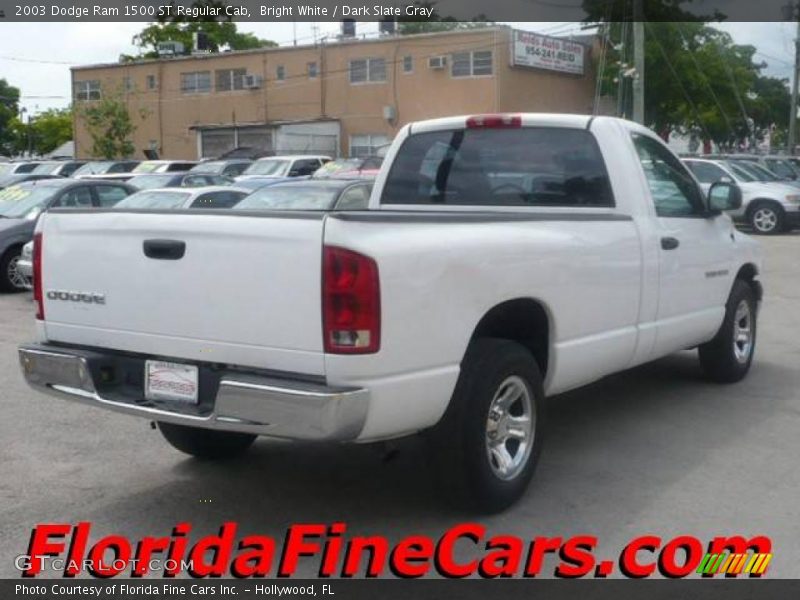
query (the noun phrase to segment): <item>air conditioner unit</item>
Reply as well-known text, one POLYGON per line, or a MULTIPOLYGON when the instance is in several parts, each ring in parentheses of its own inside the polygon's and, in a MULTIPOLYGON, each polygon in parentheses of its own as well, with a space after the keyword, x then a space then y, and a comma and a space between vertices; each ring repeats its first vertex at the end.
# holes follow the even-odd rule
POLYGON ((185 50, 184 46, 181 42, 173 41, 167 41, 163 42, 159 42, 156 48, 159 56, 169 56, 182 55, 185 50))
POLYGON ((428 65, 430 69, 444 69, 447 65, 447 57, 443 55, 438 56, 433 56, 429 57, 428 65))
POLYGON ((262 85, 263 80, 260 75, 247 74, 243 76, 243 87, 246 89, 260 89, 262 85))

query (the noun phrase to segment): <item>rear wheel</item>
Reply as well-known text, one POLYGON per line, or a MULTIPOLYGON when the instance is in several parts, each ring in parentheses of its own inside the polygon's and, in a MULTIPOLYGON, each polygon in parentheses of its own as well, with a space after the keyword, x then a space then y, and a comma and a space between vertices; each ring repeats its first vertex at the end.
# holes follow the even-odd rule
POLYGON ((762 202, 756 204, 751 210, 749 216, 749 221, 754 231, 759 234, 768 235, 779 233, 785 230, 786 226, 786 221, 785 214, 782 207, 772 202, 762 202))
POLYGON ((0 291, 9 292, 19 292, 27 290, 28 280, 19 270, 17 266, 21 253, 21 247, 8 249, 0 259, 0 291))
POLYGON ((723 383, 732 383, 743 379, 748 372, 754 355, 756 339, 756 297, 750 285, 743 281, 736 280, 727 303, 725 318, 716 336, 709 342, 699 347, 699 358, 704 371, 712 380, 723 383))
POLYGON ((514 341, 486 338, 472 342, 462 363, 461 372, 450 406, 442 420, 432 431, 432 444, 441 482, 450 498, 459 506, 489 513, 501 511, 517 501, 523 494, 532 476, 540 453, 544 412, 544 398, 541 377, 534 358, 526 348, 514 341))
POLYGON ((232 458, 245 453, 258 436, 243 433, 218 431, 207 429, 190 427, 163 422, 159 422, 158 427, 164 438, 174 447, 184 453, 203 459, 219 459, 232 458))

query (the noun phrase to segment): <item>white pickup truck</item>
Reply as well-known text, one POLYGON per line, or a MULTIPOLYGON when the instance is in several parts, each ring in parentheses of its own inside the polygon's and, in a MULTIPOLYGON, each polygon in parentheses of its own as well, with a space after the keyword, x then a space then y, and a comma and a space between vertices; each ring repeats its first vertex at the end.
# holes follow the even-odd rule
POLYGON ((693 176, 650 130, 622 120, 602 117, 525 114, 448 118, 405 125, 391 146, 366 211, 138 210, 51 211, 40 219, 35 236, 34 279, 38 341, 19 349, 22 371, 32 387, 69 399, 154 421, 173 447, 207 459, 243 453, 258 435, 289 439, 371 442, 425 431, 453 496, 483 511, 502 510, 523 494, 541 450, 544 398, 680 350, 698 348, 702 368, 717 382, 735 382, 747 374, 754 353, 761 264, 759 245, 736 230, 724 211, 739 208, 742 194, 733 183, 716 182, 705 196, 693 176))

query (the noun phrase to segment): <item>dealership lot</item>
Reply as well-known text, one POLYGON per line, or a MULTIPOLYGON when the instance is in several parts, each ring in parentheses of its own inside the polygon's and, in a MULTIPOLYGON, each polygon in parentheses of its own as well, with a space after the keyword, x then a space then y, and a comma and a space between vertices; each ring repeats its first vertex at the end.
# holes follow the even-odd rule
MULTIPOLYGON (((761 239, 766 253, 765 296, 755 362, 749 378, 735 386, 719 386, 703 381, 695 354, 686 352, 606 379, 589 387, 550 399, 547 445, 532 485, 523 500, 502 515, 478 519, 491 534, 509 533, 526 539, 587 534, 599 537, 598 558, 614 560, 627 540, 651 533, 667 540, 682 533, 706 540, 718 535, 767 535, 774 541, 769 577, 799 577, 796 557, 800 551, 800 478, 796 461, 800 453, 800 342, 800 233, 761 239)), ((92 521, 95 537, 117 532, 135 540, 145 535, 166 536, 178 522, 191 522, 194 536, 215 532, 224 521, 238 521, 240 535, 259 533, 281 539, 290 523, 345 521, 351 534, 389 536, 392 540, 414 533, 438 538, 449 526, 475 517, 452 512, 438 500, 432 471, 426 467, 426 446, 416 439, 402 441, 388 455, 370 447, 334 447, 259 441, 245 458, 225 463, 200 463, 175 452, 146 422, 37 395, 25 386, 17 365, 16 345, 31 339, 33 306, 28 295, 1 295, 0 300, 0 397, 2 401, 0 483, 0 577, 16 577, 13 558, 25 552, 33 525, 50 522, 92 521)), ((299 573, 314 577, 320 562, 309 558, 299 573)), ((467 561, 475 549, 464 542, 458 552, 467 561)))

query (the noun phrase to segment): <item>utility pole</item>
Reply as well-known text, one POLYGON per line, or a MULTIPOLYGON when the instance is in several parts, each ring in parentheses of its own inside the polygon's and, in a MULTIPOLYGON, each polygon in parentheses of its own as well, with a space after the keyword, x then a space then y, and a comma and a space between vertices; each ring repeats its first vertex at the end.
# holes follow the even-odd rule
POLYGON ((789 119, 789 130, 787 142, 787 152, 790 156, 794 154, 796 139, 798 100, 798 91, 800 75, 800 19, 796 13, 796 8, 792 5, 792 14, 797 23, 795 42, 795 55, 791 101, 791 105, 789 119))
POLYGON ((634 65, 635 72, 632 84, 633 94, 633 120, 641 125, 645 125, 644 102, 645 68, 645 62, 644 39, 645 38, 643 0, 634 0, 633 9, 634 65))

